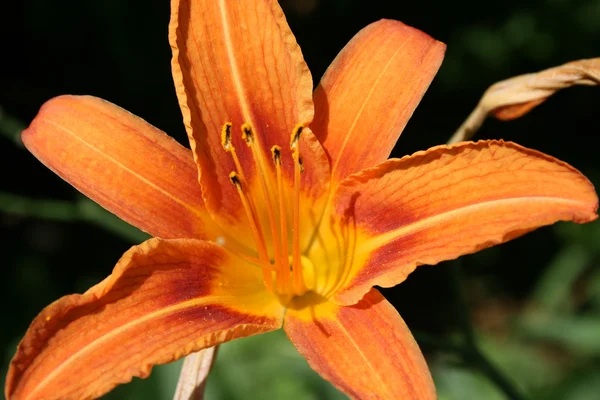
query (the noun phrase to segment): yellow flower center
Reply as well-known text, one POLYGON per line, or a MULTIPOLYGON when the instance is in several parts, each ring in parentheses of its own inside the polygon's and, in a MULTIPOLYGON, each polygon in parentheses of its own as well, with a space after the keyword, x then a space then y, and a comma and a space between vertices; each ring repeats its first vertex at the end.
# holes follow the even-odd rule
POLYGON ((282 167, 282 156, 281 147, 276 145, 271 148, 271 159, 275 172, 274 177, 262 150, 261 144, 250 124, 246 123, 241 127, 242 137, 251 151, 253 161, 256 168, 258 184, 264 203, 257 204, 250 192, 248 183, 241 164, 231 139, 232 123, 224 123, 221 138, 223 149, 231 155, 236 169, 229 176, 231 183, 235 186, 250 226, 258 255, 258 259, 249 261, 261 266, 266 288, 278 296, 285 305, 289 304, 294 299, 302 296, 312 290, 315 273, 313 263, 302 253, 300 241, 300 189, 301 175, 304 171, 299 143, 303 128, 300 124, 295 126, 290 137, 290 147, 294 166, 292 190, 284 178, 282 167), (266 213, 266 218, 260 219, 261 210, 266 213), (266 219, 268 231, 262 226, 266 219), (269 236, 271 243, 266 242, 269 236), (271 248, 272 254, 268 253, 271 248))

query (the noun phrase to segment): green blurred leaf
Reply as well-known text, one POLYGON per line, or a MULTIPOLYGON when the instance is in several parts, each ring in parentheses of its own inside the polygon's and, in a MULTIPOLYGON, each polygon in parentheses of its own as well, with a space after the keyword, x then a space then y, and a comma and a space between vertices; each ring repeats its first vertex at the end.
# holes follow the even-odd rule
POLYGON ((25 127, 25 125, 21 122, 15 118, 9 115, 0 106, 0 134, 6 137, 12 141, 20 147, 23 147, 23 144, 20 138, 20 134, 25 127))
POLYGON ((596 268, 596 270, 592 274, 587 280, 588 285, 587 286, 587 295, 591 304, 593 309, 599 313, 600 313, 600 268, 596 268))
POLYGON ((89 199, 82 197, 75 202, 59 200, 43 199, 33 199, 29 197, 0 192, 0 211, 32 218, 36 218, 67 222, 74 221, 80 221, 89 222, 101 227, 111 232, 132 243, 139 243, 151 237, 125 222, 113 214, 104 209, 89 199))
POLYGON ((569 243, 577 243, 585 248, 589 252, 594 255, 600 255, 600 223, 597 222, 580 225, 570 223, 559 223, 553 226, 553 229, 562 240, 569 243))
POLYGON ((547 387, 561 377, 563 365, 556 364, 549 361, 544 353, 540 351, 539 347, 528 341, 523 340, 516 336, 507 336, 503 338, 486 336, 480 336, 480 343, 482 350, 493 363, 523 391, 530 394, 535 392, 540 388, 547 387))
POLYGON ((444 364, 436 364, 432 369, 432 371, 438 394, 438 400, 507 400, 508 398, 503 394, 484 376, 468 368, 454 365, 444 364))
POLYGON ((581 355, 600 355, 600 319, 596 316, 575 316, 563 315, 539 312, 530 312, 526 317, 521 320, 520 327, 525 335, 529 338, 553 342, 581 355))
POLYGON ((548 312, 559 311, 566 311, 572 309, 573 303, 571 296, 572 287, 576 280, 581 276, 589 262, 591 257, 590 253, 581 245, 577 244, 572 244, 562 248, 556 255, 546 268, 544 273, 540 278, 534 288, 531 300, 535 307, 541 307, 548 312))
POLYGON ((273 332, 233 341, 221 346, 217 360, 208 381, 206 399, 232 400, 253 398, 258 399, 339 400, 347 398, 339 392, 309 367, 306 361, 296 350, 282 330, 273 332))
POLYGON ((564 382, 552 391, 548 397, 548 400, 585 400, 596 399, 600 393, 600 368, 597 367, 583 370, 580 369, 574 370, 564 382))

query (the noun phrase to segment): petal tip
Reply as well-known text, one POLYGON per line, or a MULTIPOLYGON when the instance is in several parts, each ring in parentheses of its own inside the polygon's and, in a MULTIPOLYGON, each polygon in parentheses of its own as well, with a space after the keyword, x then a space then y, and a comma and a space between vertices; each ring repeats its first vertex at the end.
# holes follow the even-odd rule
POLYGON ((91 96, 63 95, 59 95, 44 102, 40 108, 37 114, 28 127, 21 132, 21 138, 27 149, 31 151, 30 147, 32 144, 33 137, 37 136, 37 134, 43 132, 43 130, 37 130, 39 123, 40 125, 41 120, 53 115, 59 110, 70 105, 75 101, 79 101, 86 98, 94 98, 91 96))

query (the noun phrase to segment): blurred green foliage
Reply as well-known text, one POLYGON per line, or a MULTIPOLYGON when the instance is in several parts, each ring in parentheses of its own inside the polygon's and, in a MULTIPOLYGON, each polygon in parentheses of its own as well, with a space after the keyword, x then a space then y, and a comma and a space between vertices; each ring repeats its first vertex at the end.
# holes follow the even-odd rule
MULTIPOLYGON (((107 275, 124 250, 148 237, 82 197, 23 150, 18 134, 46 99, 64 93, 92 94, 115 102, 185 142, 185 136, 170 76, 170 50, 167 42, 168 0, 86 0, 27 0, 3 5, 3 15, 10 17, 0 26, 3 56, 0 62, 0 238, 3 251, 0 316, 4 322, 0 337, 3 348, 2 377, 27 324, 45 305, 65 294, 84 291, 107 275)), ((431 367, 441 400, 508 399, 501 387, 502 379, 529 398, 547 400, 585 400, 597 398, 600 388, 600 223, 584 225, 561 224, 535 232, 508 244, 435 267, 421 267, 400 287, 384 291, 415 333, 431 367), (462 279, 453 282, 453 270, 460 270, 462 279)), ((597 57, 600 46, 600 0, 511 0, 503 2, 412 2, 333 0, 283 0, 282 5, 317 82, 337 52, 361 27, 380 18, 398 19, 419 28, 448 44, 448 54, 437 78, 406 129, 393 155, 399 156, 445 142, 491 83, 514 75, 535 71, 576 59, 597 57)), ((315 374, 280 331, 224 344, 208 383, 207 399, 335 399, 344 397, 315 374)), ((525 117, 509 123, 488 120, 477 137, 510 139, 561 158, 579 168, 598 186, 600 175, 598 160, 597 110, 600 98, 597 88, 576 88, 557 95, 525 117)), ((156 367, 150 378, 119 387, 106 399, 164 399, 172 396, 181 363, 156 367)))

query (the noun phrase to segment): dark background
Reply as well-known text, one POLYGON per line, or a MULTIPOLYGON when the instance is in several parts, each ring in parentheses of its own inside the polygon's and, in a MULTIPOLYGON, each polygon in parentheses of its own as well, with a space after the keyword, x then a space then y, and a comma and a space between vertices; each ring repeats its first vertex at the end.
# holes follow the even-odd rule
MULTIPOLYGON (((43 102, 59 94, 91 94, 109 100, 138 115, 185 143, 186 139, 170 73, 171 54, 167 38, 170 6, 168 0, 27 0, 0 4, 0 147, 0 237, 2 272, 0 286, 0 344, 4 350, 3 374, 18 341, 33 317, 47 304, 65 294, 82 291, 108 274, 122 253, 137 240, 135 232, 116 234, 72 212, 73 204, 84 204, 76 191, 44 167, 19 144, 17 132, 32 119, 43 102)), ((452 282, 458 270, 461 276, 460 285, 484 351, 519 388, 533 398, 594 398, 592 393, 600 393, 600 337, 600 312, 599 223, 586 226, 563 225, 539 230, 511 243, 435 267, 422 267, 403 284, 385 292, 414 331, 431 364, 442 399, 504 398, 472 363, 459 353, 450 351, 442 344, 461 335, 452 282)), ((397 157, 446 142, 491 83, 519 74, 537 71, 573 60, 600 56, 600 0, 511 0, 502 2, 430 1, 287 0, 281 2, 316 82, 340 49, 359 29, 381 18, 397 19, 423 30, 449 46, 441 70, 392 153, 397 157)), ((577 167, 598 185, 600 177, 598 121, 600 98, 599 88, 578 87, 562 91, 524 117, 513 122, 486 121, 477 138, 503 138, 546 152, 577 167)), ((235 354, 246 351, 254 361, 262 344, 259 340, 250 347, 227 349, 215 372, 213 398, 237 398, 235 391, 219 388, 244 371, 230 372, 232 363, 243 365, 245 358, 235 354)), ((336 395, 314 377, 292 380, 297 387, 290 392, 264 391, 263 395, 287 393, 294 398, 323 398, 336 395)), ((137 389, 122 389, 118 398, 151 398, 137 389)), ((168 398, 171 382, 153 392, 154 398, 168 398)), ((278 380, 265 378, 263 386, 278 380)), ((279 357, 273 349, 266 356, 279 357)))

